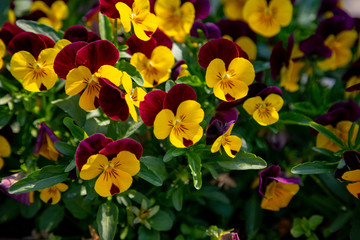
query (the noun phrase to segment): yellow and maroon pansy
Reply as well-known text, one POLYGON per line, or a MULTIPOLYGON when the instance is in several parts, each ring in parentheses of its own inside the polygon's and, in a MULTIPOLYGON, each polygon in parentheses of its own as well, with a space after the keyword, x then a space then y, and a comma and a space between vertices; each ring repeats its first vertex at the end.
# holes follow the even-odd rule
POLYGON ((42 156, 48 159, 53 161, 57 161, 60 153, 59 152, 56 148, 54 143, 60 140, 48 126, 44 123, 44 122, 39 125, 39 130, 38 135, 33 153, 37 156, 41 155, 42 156))
POLYGON ((255 32, 265 37, 272 37, 276 35, 280 32, 281 28, 289 25, 292 19, 293 12, 293 8, 292 4, 290 0, 269 0, 271 1, 263 0, 248 0, 245 4, 243 10, 243 16, 245 21, 247 21, 251 29, 255 32))
POLYGON ((55 204, 56 204, 60 201, 61 197, 61 192, 63 192, 67 191, 69 187, 65 184, 63 183, 60 183, 48 188, 40 190, 40 198, 43 202, 54 205, 55 204))
POLYGON ((272 165, 259 173, 259 192, 263 197, 261 204, 261 208, 273 211, 278 211, 282 208, 286 207, 295 194, 299 191, 300 177, 286 177, 284 173, 281 171, 280 166, 276 165, 272 165))
POLYGON ((17 34, 9 43, 8 48, 9 53, 13 55, 10 62, 10 71, 15 78, 21 80, 24 88, 29 91, 36 92, 47 90, 54 86, 58 78, 57 74, 54 71, 53 66, 56 55, 59 51, 54 48, 55 42, 49 38, 43 35, 26 32, 17 34))
POLYGON ((85 139, 80 143, 76 152, 76 165, 80 172, 80 179, 89 180, 97 177, 95 185, 95 190, 101 197, 106 197, 126 191, 132 185, 132 177, 140 171, 140 159, 143 150, 141 144, 134 140, 126 138, 114 141, 111 139, 106 137, 102 134, 97 133, 85 139))
POLYGON ((360 153, 356 151, 352 150, 344 151, 343 158, 346 165, 341 169, 337 169, 335 176, 339 178, 340 180, 344 181, 353 182, 347 184, 347 188, 350 193, 355 197, 360 200, 360 153))
POLYGON ((156 138, 161 139, 170 138, 170 142, 176 147, 181 148, 189 147, 199 141, 203 135, 203 130, 200 124, 204 117, 204 112, 201 108, 201 106, 196 100, 196 94, 192 88, 185 84, 178 84, 173 86, 164 98, 164 107, 156 116, 154 122, 154 134, 156 138), (193 100, 187 100, 189 99, 195 99, 193 100))
POLYGON ((164 99, 167 94, 167 93, 161 90, 153 90, 145 95, 144 100, 145 101, 140 102, 139 106, 139 110, 140 116, 142 120, 146 126, 153 126, 156 115, 163 109, 164 99))
POLYGON ((75 95, 81 93, 81 96, 79 102, 80 107, 87 111, 96 109, 99 105, 99 94, 101 86, 98 80, 99 77, 106 78, 117 86, 121 84, 122 72, 114 67, 119 58, 119 52, 115 46, 110 42, 106 40, 99 40, 90 43, 82 42, 75 42, 64 47, 55 58, 54 68, 59 77, 63 79, 66 79, 65 90, 68 95, 75 95), (103 54, 105 51, 107 54, 103 54))

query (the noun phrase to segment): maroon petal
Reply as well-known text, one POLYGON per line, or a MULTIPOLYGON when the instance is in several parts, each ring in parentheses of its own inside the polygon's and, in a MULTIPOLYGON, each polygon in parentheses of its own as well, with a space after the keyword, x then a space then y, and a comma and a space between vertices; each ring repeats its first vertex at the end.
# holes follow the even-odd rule
POLYGON ((213 59, 218 58, 224 61, 226 68, 227 68, 230 63, 234 58, 241 57, 248 59, 248 57, 246 53, 235 43, 226 39, 215 39, 208 42, 200 48, 200 50, 198 56, 198 62, 201 67, 205 69, 206 69, 209 64, 213 59))
POLYGON ((110 18, 115 19, 120 18, 119 12, 118 11, 115 6, 117 2, 123 2, 129 6, 131 8, 134 1, 132 0, 99 0, 100 2, 100 9, 101 13, 109 17, 110 18))
POLYGON ((317 34, 313 34, 306 39, 300 42, 299 45, 300 50, 305 53, 306 56, 312 55, 316 55, 320 57, 327 58, 331 57, 332 53, 331 49, 328 47, 324 45, 324 39, 321 35, 317 34))
POLYGON ((208 145, 212 145, 216 140, 219 137, 226 133, 226 132, 231 126, 235 121, 234 120, 229 122, 224 122, 217 119, 213 119, 215 120, 212 120, 208 127, 206 131, 206 144, 208 145))
POLYGON ((357 84, 356 84, 352 86, 345 89, 346 92, 360 91, 360 83, 359 83, 357 84))
POLYGON ((193 24, 193 25, 190 31, 190 34, 192 37, 199 38, 199 35, 197 30, 201 30, 203 33, 206 39, 207 37, 207 40, 209 35, 207 29, 204 24, 198 21, 195 21, 193 24))
POLYGON ((190 100, 196 100, 197 97, 195 91, 189 86, 183 83, 179 84, 177 84, 172 87, 167 94, 164 99, 164 109, 170 109, 174 114, 175 116, 178 107, 183 101, 190 100))
POLYGON ((270 63, 271 75, 274 80, 280 75, 281 69, 285 63, 286 58, 286 54, 285 50, 283 46, 283 42, 281 40, 277 42, 277 43, 273 49, 271 54, 270 57, 270 63))
POLYGON ((171 38, 162 31, 159 29, 158 28, 152 36, 152 38, 154 38, 156 40, 157 46, 165 46, 169 48, 170 49, 172 49, 173 42, 171 38))
POLYGON ((216 112, 215 115, 210 122, 211 122, 215 119, 217 119, 225 123, 233 121, 236 122, 237 118, 238 120, 239 111, 235 108, 228 108, 230 109, 221 110, 216 112))
POLYGON ((222 36, 227 35, 231 36, 234 41, 238 38, 242 36, 247 36, 253 40, 256 43, 257 39, 255 32, 253 32, 250 28, 247 23, 240 20, 234 21, 226 19, 219 20, 216 24, 220 29, 222 36))
POLYGON ((14 38, 14 36, 22 32, 24 32, 24 30, 23 30, 16 25, 11 23, 7 21, 8 22, 5 22, 0 31, 0 39, 2 39, 6 46, 7 46, 10 41, 14 38))
POLYGON ((97 34, 94 32, 88 32, 88 37, 87 42, 89 43, 99 40, 101 40, 101 37, 97 34))
POLYGON ((46 48, 53 48, 55 44, 55 42, 50 38, 44 35, 40 34, 37 35, 42 39, 45 44, 46 48))
POLYGON ((75 61, 76 65, 80 66, 85 66, 90 69, 91 73, 95 73, 101 66, 106 65, 115 65, 119 58, 119 52, 117 48, 110 42, 106 40, 99 40, 88 44, 77 52, 75 61))
POLYGON ((195 19, 204 19, 209 15, 210 11, 210 1, 208 0, 195 0, 197 1, 193 2, 195 10, 195 19))
POLYGON ((82 167, 86 163, 88 159, 91 155, 98 154, 105 146, 114 141, 110 138, 108 138, 104 135, 100 133, 96 133, 87 138, 80 142, 80 143, 76 151, 75 157, 76 165, 79 171, 81 171, 82 167))
POLYGON ((99 104, 105 114, 113 120, 118 121, 118 120, 125 121, 128 119, 129 113, 129 109, 127 104, 124 98, 125 94, 122 90, 112 83, 106 79, 102 78, 99 78, 99 81, 102 87, 101 87, 99 95, 99 104))
POLYGON ((178 77, 180 73, 181 69, 181 65, 185 64, 186 63, 185 60, 181 60, 177 62, 174 66, 171 71, 171 78, 172 80, 176 80, 178 77))
POLYGON ((154 121, 157 114, 163 109, 163 106, 164 98, 168 94, 161 90, 155 90, 150 92, 145 95, 144 101, 140 102, 139 109, 140 116, 146 126, 153 126, 154 121))
POLYGON ((342 78, 343 81, 347 81, 353 76, 360 76, 360 59, 357 60, 350 65, 350 66, 343 75, 342 78))
POLYGON ((43 139, 43 135, 46 133, 50 138, 53 143, 54 143, 60 140, 48 126, 43 122, 39 125, 39 130, 38 135, 33 153, 38 153, 40 149, 43 139))
POLYGON ((152 52, 157 45, 157 43, 155 39, 153 37, 148 40, 149 41, 144 41, 140 39, 134 34, 128 38, 128 39, 125 44, 128 45, 129 48, 127 50, 128 53, 132 55, 137 52, 140 52, 146 55, 146 57, 150 59, 151 57, 152 52))
POLYGON ((29 32, 23 32, 18 34, 10 41, 8 45, 8 49, 9 53, 13 55, 15 53, 23 50, 28 52, 32 54, 36 60, 41 51, 46 48, 46 44, 37 34, 29 32))
POLYGON ((344 160, 347 166, 352 170, 360 169, 360 153, 356 151, 352 150, 348 150, 350 151, 345 151, 343 155, 344 160))
POLYGON ((288 39, 287 48, 286 50, 285 61, 286 66, 288 66, 291 59, 291 56, 294 45, 294 36, 295 35, 291 34, 288 39))
POLYGON ((88 32, 86 28, 84 26, 80 25, 75 25, 70 27, 65 31, 64 36, 63 38, 68 40, 72 42, 76 42, 81 41, 87 42, 88 40, 88 32))
POLYGON ((69 71, 73 69, 78 67, 78 66, 75 61, 77 52, 82 48, 88 44, 89 43, 83 42, 75 42, 64 47, 57 55, 54 62, 54 69, 56 73, 60 78, 65 79, 69 71))
POLYGON ((208 32, 208 38, 210 39, 214 39, 221 38, 221 32, 219 28, 216 24, 209 22, 208 22, 204 24, 208 32))
POLYGON ((276 177, 280 175, 280 170, 281 170, 279 165, 272 165, 259 173, 259 193, 263 196, 265 196, 266 187, 269 183, 269 180, 267 180, 271 177, 276 177))
POLYGON ((2 178, 0 184, 0 190, 6 195, 24 204, 29 205, 30 205, 30 200, 29 193, 11 194, 8 191, 9 188, 15 183, 24 177, 24 174, 22 173, 15 173, 15 174, 5 177, 2 178))
POLYGON ((110 160, 118 154, 119 152, 124 151, 128 151, 132 153, 139 159, 141 158, 143 151, 142 145, 136 141, 132 139, 128 138, 123 138, 125 139, 120 139, 110 143, 105 146, 105 148, 100 151, 100 154, 106 155, 108 158, 110 160))

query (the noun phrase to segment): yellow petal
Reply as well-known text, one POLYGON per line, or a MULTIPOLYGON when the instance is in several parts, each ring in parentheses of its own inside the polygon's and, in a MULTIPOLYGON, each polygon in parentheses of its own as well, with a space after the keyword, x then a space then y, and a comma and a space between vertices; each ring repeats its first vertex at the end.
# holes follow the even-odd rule
POLYGON ((245 82, 238 80, 230 78, 226 78, 216 83, 213 90, 216 97, 224 101, 232 101, 237 100, 246 96, 249 90, 248 86, 245 82))
POLYGON ((100 196, 104 197, 108 197, 121 192, 125 191, 131 186, 132 182, 132 178, 128 173, 109 167, 99 176, 95 184, 95 190, 100 196))
POLYGON ((220 150, 221 145, 223 140, 223 135, 222 135, 218 137, 213 144, 211 148, 211 152, 214 153, 220 150))
POLYGON ((140 52, 136 52, 138 53, 133 54, 130 60, 130 64, 132 65, 141 73, 147 69, 150 60, 145 56, 146 55, 140 52))
POLYGON ((12 56, 10 63, 10 71, 13 76, 17 79, 23 80, 25 76, 29 73, 33 71, 37 64, 35 58, 29 52, 25 51, 19 51, 12 56))
POLYGON ((60 201, 61 197, 61 195, 58 189, 54 186, 54 187, 47 188, 40 191, 40 199, 46 203, 52 204, 52 205, 56 204, 60 201))
POLYGON ((242 145, 242 140, 238 137, 234 135, 230 135, 232 136, 226 136, 223 141, 222 144, 227 155, 233 158, 235 157, 238 152, 239 152, 242 145))
POLYGON ((271 94, 267 96, 264 101, 266 105, 267 105, 271 106, 270 105, 275 108, 276 111, 279 111, 282 107, 284 102, 281 96, 276 94, 271 94))
POLYGON ((91 82, 87 87, 83 93, 81 95, 79 102, 79 106, 86 111, 89 111, 97 109, 97 106, 95 106, 95 100, 98 99, 99 95, 100 88, 101 88, 100 84, 93 81, 91 81, 91 82))
POLYGON ((175 121, 175 117, 172 111, 168 109, 163 109, 156 115, 154 123, 154 134, 157 139, 165 139, 170 133, 173 127, 175 121))
POLYGON ((194 5, 190 2, 184 2, 180 8, 181 16, 181 24, 183 29, 186 34, 190 33, 195 17, 195 10, 194 5))
POLYGON ((11 153, 11 147, 9 143, 6 138, 0 135, 0 157, 9 157, 11 153))
POLYGON ((135 0, 132 5, 133 11, 135 14, 139 14, 143 12, 148 12, 150 11, 150 7, 149 0, 135 0))
POLYGON ((175 59, 173 54, 170 49, 164 46, 157 46, 153 51, 151 55, 151 61, 153 66, 158 69, 164 71, 168 71, 170 74, 170 69, 171 69, 175 62, 175 59))
POLYGON ((271 0, 269 6, 272 16, 281 26, 288 26, 292 20, 293 8, 292 4, 290 0, 271 0))
MULTIPOLYGON (((120 86, 122 82, 123 75, 123 72, 119 70, 113 66, 109 65, 102 65, 95 74, 97 78, 98 77, 105 78, 117 86, 120 86)), ((124 73, 125 74, 125 71, 124 73)))
POLYGON ((243 82, 249 85, 254 81, 255 75, 255 71, 253 66, 250 61, 244 58, 234 58, 229 65, 228 70, 229 71, 227 71, 230 76, 230 78, 238 80, 243 82))
POLYGON ((357 198, 360 199, 360 182, 355 182, 357 183, 352 183, 347 185, 347 188, 350 193, 357 198))
POLYGON ((238 38, 237 38, 235 42, 246 52, 250 60, 253 61, 256 59, 257 50, 256 45, 252 39, 246 36, 242 36, 238 38))
POLYGON ((170 136, 170 142, 176 147, 180 148, 184 148, 192 145, 199 141, 202 138, 203 134, 203 130, 201 126, 199 124, 195 123, 177 123, 173 128, 171 131, 170 136))
POLYGON ((134 105, 132 100, 130 96, 130 94, 126 94, 125 96, 125 100, 129 109, 129 112, 131 116, 135 122, 138 122, 138 116, 134 105))
POLYGON ((36 69, 26 75, 23 80, 23 86, 26 90, 34 92, 39 92, 39 91, 51 89, 55 84, 58 78, 58 77, 52 68, 39 68, 41 69, 36 69))
POLYGON ((267 7, 267 3, 266 0, 247 0, 245 4, 244 5, 243 12, 243 16, 245 20, 249 22, 249 17, 254 13, 263 13, 267 7))
POLYGON ((210 62, 206 70, 206 76, 205 74, 206 83, 208 87, 212 88, 216 85, 215 84, 222 80, 224 76, 226 73, 225 63, 220 59, 218 58, 216 58, 210 62))
POLYGON ((340 43, 343 47, 345 47, 349 48, 353 47, 355 43, 358 36, 356 31, 354 30, 346 30, 348 31, 343 31, 337 34, 336 38, 336 42, 340 43))
POLYGON ((42 140, 40 148, 38 154, 39 154, 48 159, 53 161, 57 161, 59 153, 51 139, 47 133, 44 133, 43 137, 42 135, 42 140))
POLYGON ((50 15, 51 13, 50 7, 44 2, 42 1, 34 1, 30 8, 30 13, 31 13, 38 10, 46 14, 46 15, 50 15))
POLYGON ((123 86, 126 92, 126 93, 131 94, 132 92, 132 81, 130 76, 125 72, 123 72, 122 83, 123 86))
POLYGON ((144 99, 145 95, 147 94, 146 91, 139 87, 136 87, 133 92, 131 97, 132 97, 133 104, 137 107, 139 107, 140 102, 145 100, 144 99))
POLYGON ((360 169, 358 169, 354 170, 345 172, 342 176, 343 179, 347 181, 360 181, 360 169))
POLYGON ((224 4, 224 13, 227 18, 231 20, 242 20, 243 18, 243 9, 246 2, 246 0, 240 0, 236 1, 230 1, 224 4))
POLYGON ((136 175, 140 170, 140 161, 136 158, 135 154, 132 153, 128 151, 122 151, 118 153, 116 157, 112 159, 112 163, 111 164, 114 168, 125 172, 131 175, 132 176, 136 175))
POLYGON ((68 8, 65 2, 63 1, 55 1, 51 6, 52 13, 55 18, 59 20, 65 19, 67 18, 69 13, 68 8))
POLYGON ((90 71, 87 67, 83 66, 78 66, 80 67, 71 70, 67 75, 66 79, 65 88, 66 94, 71 95, 75 95, 82 91, 85 88, 92 78, 92 75, 90 71))
POLYGON ((199 123, 203 120, 204 116, 204 112, 201 108, 201 105, 197 102, 193 100, 188 100, 184 101, 178 106, 176 114, 176 118, 177 120, 182 122, 183 123, 199 123))
POLYGON ((86 164, 84 165, 80 171, 80 178, 84 179, 85 180, 89 180, 94 178, 100 174, 108 165, 108 161, 107 157, 101 154, 97 154, 89 157, 86 164))
POLYGON ((130 32, 131 28, 131 17, 132 11, 130 7, 126 4, 122 2, 117 2, 115 6, 118 11, 119 11, 121 22, 124 28, 125 33, 126 32, 130 32))
POLYGON ((6 51, 6 47, 3 41, 0 39, 0 57, 1 59, 4 55, 5 57, 6 51))
POLYGON ((0 157, 0 171, 2 169, 4 165, 4 161, 2 157, 0 157))
POLYGON ((279 33, 281 28, 279 23, 267 13, 254 13, 248 18, 248 23, 251 29, 255 32, 265 37, 272 37, 279 33))
POLYGON ((279 182, 273 181, 268 185, 266 189, 265 196, 262 201, 261 204, 261 208, 274 211, 279 211, 281 207, 282 208, 287 206, 294 195, 298 192, 299 188, 299 184, 287 184, 279 182))
POLYGON ((253 115, 256 110, 257 110, 259 105, 263 104, 263 101, 261 97, 260 96, 256 96, 248 99, 244 102, 243 107, 246 111, 248 114, 253 115))
POLYGON ((61 50, 66 46, 72 43, 68 40, 66 39, 62 39, 58 41, 57 41, 54 47, 54 49, 58 50, 59 51, 61 50))
POLYGON ((63 183, 59 183, 54 186, 61 192, 64 192, 68 190, 69 187, 65 184, 63 183))
POLYGON ((263 108, 260 108, 255 111, 253 115, 253 119, 261 125, 263 126, 267 126, 272 124, 278 121, 279 117, 278 113, 275 109, 274 107, 267 107, 263 108))

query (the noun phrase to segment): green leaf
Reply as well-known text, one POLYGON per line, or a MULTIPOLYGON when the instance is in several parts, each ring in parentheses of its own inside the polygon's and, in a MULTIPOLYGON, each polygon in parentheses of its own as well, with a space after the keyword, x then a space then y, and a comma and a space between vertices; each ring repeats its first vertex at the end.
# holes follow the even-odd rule
POLYGON ((330 158, 335 159, 334 152, 331 151, 323 148, 314 147, 312 148, 314 151, 329 157, 330 158))
POLYGON ((194 75, 186 75, 188 76, 184 76, 177 79, 176 82, 177 84, 182 83, 184 83, 193 87, 199 87, 203 85, 203 83, 198 76, 194 75))
POLYGON ((75 168, 76 167, 76 163, 74 158, 73 160, 69 161, 71 162, 69 163, 64 171, 65 172, 69 172, 75 168))
POLYGON ((55 101, 52 101, 52 104, 54 104, 60 108, 70 116, 76 123, 78 125, 81 127, 84 126, 86 119, 86 113, 84 110, 80 108, 79 103, 80 96, 78 95, 73 95, 75 96, 70 96, 64 99, 60 99, 55 101))
POLYGON ((171 147, 165 154, 163 158, 163 159, 164 162, 168 162, 175 157, 180 156, 186 153, 186 149, 182 148, 171 147))
POLYGON ((302 114, 295 112, 281 112, 279 115, 279 123, 288 124, 292 124, 305 126, 309 126, 309 125, 312 120, 312 119, 302 114))
POLYGON ((10 4, 11 0, 1 0, 0 3, 0 26, 4 26, 3 25, 7 20, 8 22, 8 14, 10 6, 10 4))
POLYGON ((148 182, 154 185, 155 186, 162 186, 163 182, 161 178, 159 177, 152 171, 142 162, 140 162, 140 171, 136 175, 148 182))
POLYGON ((0 128, 4 126, 9 123, 9 122, 11 119, 13 115, 13 114, 9 109, 7 106, 0 106, 0 128))
POLYGON ((58 151, 65 155, 70 156, 74 156, 76 151, 76 147, 75 147, 64 142, 58 141, 54 143, 55 146, 58 151))
POLYGON ((301 219, 299 218, 295 218, 290 232, 293 237, 297 238, 303 235, 304 233, 301 223, 301 219))
POLYGON ((162 210, 159 210, 158 213, 149 219, 148 220, 152 228, 158 231, 167 231, 171 229, 173 224, 173 220, 168 213, 162 210))
POLYGON ((21 214, 23 217, 28 219, 32 218, 37 214, 41 207, 41 205, 40 198, 36 197, 34 197, 34 202, 29 205, 30 206, 22 204, 21 205, 20 210, 21 214))
POLYGON ((143 125, 143 122, 140 118, 137 123, 136 121, 134 124, 131 124, 129 129, 128 129, 123 137, 123 138, 127 138, 131 136, 133 134, 143 125))
POLYGON ((268 62, 259 61, 255 61, 253 64, 254 69, 256 73, 270 69, 270 63, 268 62))
POLYGON ((306 101, 304 102, 297 102, 293 104, 294 109, 305 114, 307 114, 311 116, 315 116, 318 115, 318 109, 310 102, 306 101))
POLYGON ((88 136, 84 130, 80 127, 75 124, 73 119, 69 117, 66 117, 63 121, 64 125, 69 129, 73 137, 74 137, 80 141, 88 137, 88 136))
POLYGON ((29 20, 17 20, 16 23, 16 25, 25 31, 30 32, 32 32, 37 34, 41 34, 47 36, 56 42, 63 38, 63 34, 59 32, 58 32, 50 26, 42 24, 38 24, 37 22, 29 20))
POLYGON ((191 173, 193 177, 194 186, 197 190, 201 189, 202 184, 201 167, 201 159, 196 153, 192 152, 191 153, 187 152, 186 155, 188 162, 189 168, 190 166, 191 173))
POLYGON ((219 157, 217 157, 218 162, 217 162, 221 167, 232 170, 238 170, 259 169, 264 169, 267 165, 266 161, 259 157, 254 154, 245 152, 241 150, 236 154, 235 158, 232 158, 224 154, 219 157))
POLYGON ((4 202, 3 198, 2 201, 0 205, 0 223, 4 223, 16 218, 19 214, 20 210, 19 205, 21 204, 14 199, 10 198, 6 198, 4 202))
POLYGON ((338 163, 338 161, 336 162, 318 161, 314 161, 312 162, 308 162, 297 165, 292 168, 291 171, 294 174, 314 174, 333 173, 336 169, 336 167, 338 163))
POLYGON ((92 215, 93 211, 91 207, 90 203, 84 203, 84 199, 85 199, 81 194, 81 186, 78 186, 74 187, 69 189, 69 190, 62 194, 62 199, 64 203, 66 208, 70 211, 73 216, 78 219, 84 219, 88 217, 90 215, 92 215))
POLYGON ((145 227, 142 225, 141 225, 138 230, 138 234, 139 234, 138 240, 150 240, 148 239, 155 240, 160 240, 160 233, 158 231, 150 230, 145 227))
POLYGON ((14 184, 9 188, 9 193, 14 194, 23 193, 31 191, 36 191, 51 187, 67 179, 68 173, 64 173, 65 165, 49 165, 35 171, 26 177, 20 180, 14 184))
POLYGON ((117 229, 119 211, 117 206, 111 202, 109 200, 108 202, 101 204, 97 213, 96 221, 97 223, 99 234, 102 240, 110 240, 114 239, 117 229))
POLYGON ((168 92, 175 84, 176 83, 172 80, 168 80, 167 82, 166 80, 165 87, 165 92, 168 92))
POLYGON ((165 166, 165 165, 161 159, 156 157, 149 156, 145 156, 140 159, 141 162, 145 164, 150 171, 151 171, 159 178, 163 181, 167 178, 167 172, 165 166))
POLYGON ((173 191, 172 197, 171 200, 172 198, 172 202, 174 206, 174 207, 177 211, 181 211, 183 204, 183 193, 182 188, 179 187, 173 191))
POLYGON ((142 76, 133 65, 132 65, 128 62, 124 60, 122 60, 116 65, 118 69, 124 71, 129 74, 132 79, 140 86, 141 86, 144 84, 144 80, 142 76))
POLYGON ((110 22, 109 18, 104 15, 100 13, 99 14, 99 30, 101 39, 110 41, 111 42, 113 41, 112 26, 110 22))
POLYGON ((309 220, 310 229, 314 231, 322 222, 324 217, 319 215, 314 215, 310 217, 309 220))
POLYGON ((311 121, 310 123, 310 127, 311 127, 324 135, 329 139, 335 143, 342 148, 344 147, 343 141, 337 137, 334 133, 322 125, 311 121))
POLYGON ((256 195, 252 194, 252 197, 248 200, 246 201, 245 208, 246 225, 246 230, 248 238, 254 235, 258 231, 260 224, 260 219, 261 213, 259 208, 260 204, 258 199, 256 195))
POLYGON ((39 219, 39 223, 40 229, 44 230, 45 232, 49 232, 55 229, 63 219, 65 215, 65 211, 64 207, 63 207, 58 204, 48 207, 43 213, 42 213, 39 219))

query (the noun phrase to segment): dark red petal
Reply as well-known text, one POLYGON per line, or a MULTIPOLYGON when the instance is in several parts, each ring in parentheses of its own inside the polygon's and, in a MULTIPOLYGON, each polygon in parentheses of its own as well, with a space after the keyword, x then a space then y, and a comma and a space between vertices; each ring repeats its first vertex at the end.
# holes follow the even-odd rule
POLYGON ((183 138, 183 144, 185 147, 189 147, 189 146, 193 145, 193 141, 188 139, 183 138))
POLYGON ((210 1, 208 0, 197 0, 194 2, 195 1, 190 1, 193 2, 195 10, 195 19, 204 19, 209 15, 210 11, 210 1))
POLYGON ((125 95, 123 91, 115 85, 106 79, 103 78, 99 78, 99 81, 102 87, 101 87, 99 95, 99 104, 102 109, 107 116, 114 120, 119 121, 117 120, 125 121, 128 119, 129 113, 129 109, 127 104, 124 98, 125 95))
POLYGON ((16 25, 11 23, 7 21, 8 22, 5 22, 0 31, 0 40, 1 38, 7 47, 8 44, 14 36, 24 31, 16 25))
POLYGON ((262 170, 259 174, 259 193, 264 196, 265 196, 266 186, 270 183, 269 180, 270 177, 276 177, 280 175, 280 170, 281 170, 279 165, 272 165, 264 170, 262 170))
POLYGON ((206 69, 209 64, 213 59, 218 58, 224 61, 226 68, 227 68, 230 63, 234 58, 241 57, 248 59, 248 57, 246 53, 235 43, 226 39, 213 39, 201 47, 198 56, 198 62, 201 67, 206 69))
POLYGON ((154 38, 156 40, 157 46, 165 46, 169 48, 170 49, 172 49, 173 42, 171 38, 164 33, 164 32, 159 29, 158 28, 152 36, 152 38, 154 38))
POLYGON ((270 59, 271 75, 274 80, 280 75, 281 69, 286 63, 285 62, 286 54, 285 50, 283 46, 283 42, 281 40, 277 42, 277 43, 273 49, 271 55, 270 54, 270 59))
POLYGON ((44 35, 40 34, 37 35, 42 39, 45 44, 46 48, 53 48, 55 44, 55 42, 50 38, 44 35))
POLYGON ((115 6, 117 2, 122 2, 126 4, 131 8, 132 8, 133 0, 100 0, 100 9, 101 13, 111 18, 115 19, 120 18, 119 12, 118 11, 115 6))
POLYGON ((38 56, 41 51, 46 48, 46 44, 45 43, 37 34, 29 32, 22 32, 18 34, 9 42, 8 47, 8 49, 9 53, 13 55, 15 53, 22 50, 26 51, 30 53, 37 59, 38 56))
POLYGON ((93 32, 88 32, 88 37, 87 42, 89 43, 99 40, 101 40, 101 37, 97 34, 93 32))
POLYGON ((222 36, 227 35, 231 36, 234 41, 238 38, 242 36, 246 36, 250 38, 256 43, 257 40, 256 33, 251 30, 247 23, 240 20, 234 21, 226 19, 222 19, 215 24, 219 26, 222 36))
POLYGON ((88 44, 89 43, 83 42, 75 42, 64 47, 57 55, 54 62, 54 69, 56 73, 60 78, 65 79, 69 71, 73 69, 78 67, 78 66, 75 61, 77 52, 82 48, 88 44))
POLYGON ((75 25, 70 27, 65 31, 64 36, 63 38, 68 40, 72 42, 76 42, 81 41, 87 42, 88 40, 88 32, 86 28, 84 26, 80 25, 75 25))
POLYGON ((169 91, 165 97, 164 102, 164 109, 170 109, 176 116, 176 112, 178 107, 183 101, 190 100, 194 100, 196 101, 197 96, 194 90, 189 86, 183 83, 179 84, 177 84, 172 87, 169 91))
POLYGON ((154 121, 157 114, 163 109, 163 105, 164 99, 167 93, 161 90, 155 90, 148 93, 145 96, 144 101, 140 102, 139 109, 140 116, 146 126, 153 126, 154 121))
POLYGON ((295 35, 291 34, 288 39, 287 48, 286 47, 285 62, 286 66, 290 65, 289 64, 290 59, 291 61, 291 56, 294 45, 294 36, 295 35))
POLYGON ((81 170, 83 165, 86 164, 86 163, 88 159, 91 155, 98 154, 105 146, 114 141, 110 138, 108 138, 104 135, 100 133, 96 133, 87 138, 80 142, 75 155, 76 165, 79 171, 81 170))
POLYGON ((120 193, 120 189, 114 184, 113 183, 110 190, 110 194, 113 195, 119 193, 120 193))
POLYGON ((132 139, 128 138, 123 138, 125 139, 120 139, 110 143, 105 146, 105 148, 100 151, 100 154, 106 155, 108 158, 110 160, 118 154, 119 152, 124 151, 128 151, 132 153, 136 156, 137 159, 140 159, 142 155, 143 151, 142 145, 136 141, 132 139))
POLYGON ((76 65, 80 66, 85 66, 90 69, 91 73, 95 73, 101 66, 106 65, 115 65, 119 58, 119 52, 117 48, 110 42, 106 40, 99 40, 88 44, 77 52, 75 61, 76 65))
POLYGON ((352 86, 345 89, 346 92, 359 91, 360 91, 360 83, 356 84, 352 86))
POLYGON ((154 38, 150 38, 148 41, 144 41, 140 39, 134 34, 133 35, 129 37, 125 44, 128 45, 129 48, 127 50, 128 53, 132 55, 137 52, 140 52, 146 55, 146 57, 150 59, 151 58, 151 54, 153 50, 157 45, 156 41, 154 38))

